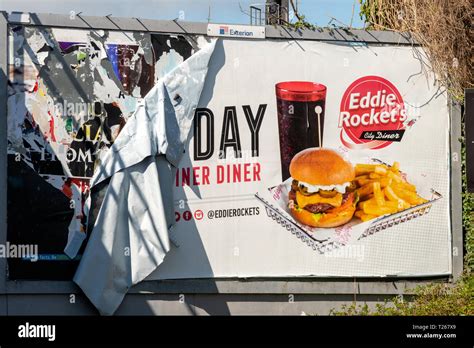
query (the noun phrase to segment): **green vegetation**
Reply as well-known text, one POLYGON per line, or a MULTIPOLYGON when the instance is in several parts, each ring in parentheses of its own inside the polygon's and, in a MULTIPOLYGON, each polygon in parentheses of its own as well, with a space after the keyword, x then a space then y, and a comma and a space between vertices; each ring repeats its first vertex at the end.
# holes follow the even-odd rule
POLYGON ((330 314, 338 316, 349 315, 376 315, 385 316, 396 315, 401 316, 405 315, 420 316, 445 316, 468 315, 474 315, 474 278, 471 276, 465 276, 455 284, 437 283, 419 287, 415 290, 413 295, 405 296, 409 298, 394 297, 393 299, 382 304, 376 304, 372 310, 366 303, 362 304, 354 303, 348 306, 344 306, 339 310, 332 310, 330 314))
POLYGON ((466 147, 464 133, 464 126, 463 129, 463 135, 460 140, 462 144, 462 186, 463 216, 464 239, 465 247, 465 255, 464 259, 465 261, 464 265, 466 274, 472 278, 474 278, 473 272, 474 268, 474 194, 467 192, 466 162, 466 147))

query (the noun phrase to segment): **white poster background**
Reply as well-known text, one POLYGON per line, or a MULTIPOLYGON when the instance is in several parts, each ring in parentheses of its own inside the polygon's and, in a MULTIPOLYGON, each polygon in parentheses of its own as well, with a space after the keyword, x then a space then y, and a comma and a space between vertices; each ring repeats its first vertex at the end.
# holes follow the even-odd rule
MULTIPOLYGON (((214 153, 210 160, 193 162, 193 139, 179 167, 210 166, 211 185, 176 187, 174 204, 177 212, 202 210, 204 219, 186 221, 181 217, 172 233, 181 246, 172 249, 161 266, 147 279, 230 277, 344 276, 351 277, 411 276, 445 275, 451 273, 451 237, 449 213, 449 121, 446 93, 440 94, 432 76, 421 72, 421 63, 414 55, 412 47, 375 45, 361 46, 305 41, 276 41, 220 40, 213 55, 200 106, 210 108, 214 115, 214 153), (255 199, 254 194, 281 183, 281 175, 275 86, 277 82, 298 80, 322 83, 327 86, 323 147, 344 149, 339 139, 338 121, 341 98, 350 84, 357 79, 369 75, 381 76, 394 84, 407 104, 422 106, 419 110, 420 117, 405 133, 402 141, 379 150, 349 151, 345 155, 354 163, 369 157, 376 157, 389 163, 400 161, 401 169, 413 177, 423 178, 424 184, 433 188, 444 196, 433 205, 429 214, 382 231, 328 254, 319 254, 267 216, 264 205, 255 199), (261 182, 252 182, 215 184, 215 165, 235 162, 218 160, 218 154, 225 106, 236 106, 242 151, 250 151, 251 136, 241 105, 250 105, 255 116, 259 104, 268 104, 260 131, 260 157, 253 159, 261 165, 261 182), (210 210, 259 206, 259 215, 216 219, 206 217, 210 210)), ((247 158, 237 162, 250 162, 247 158)))

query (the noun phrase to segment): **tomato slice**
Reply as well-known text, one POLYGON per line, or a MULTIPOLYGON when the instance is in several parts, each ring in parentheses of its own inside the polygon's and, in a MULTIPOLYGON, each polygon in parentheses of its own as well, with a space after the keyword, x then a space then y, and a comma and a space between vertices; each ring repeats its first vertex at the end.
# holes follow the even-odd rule
POLYGON ((353 205, 355 201, 355 194, 351 192, 348 197, 345 203, 339 207, 326 211, 323 215, 319 220, 321 222, 334 218, 339 215, 345 214, 347 209, 353 205))

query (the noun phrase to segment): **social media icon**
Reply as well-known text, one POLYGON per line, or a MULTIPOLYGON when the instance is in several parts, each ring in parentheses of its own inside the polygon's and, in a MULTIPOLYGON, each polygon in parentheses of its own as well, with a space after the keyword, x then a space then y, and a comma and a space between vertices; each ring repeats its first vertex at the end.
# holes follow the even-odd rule
POLYGON ((192 213, 189 211, 185 211, 183 214, 183 218, 186 222, 187 221, 191 220, 192 216, 192 213))
POLYGON ((196 220, 202 220, 204 215, 202 210, 197 210, 194 212, 194 216, 196 220))

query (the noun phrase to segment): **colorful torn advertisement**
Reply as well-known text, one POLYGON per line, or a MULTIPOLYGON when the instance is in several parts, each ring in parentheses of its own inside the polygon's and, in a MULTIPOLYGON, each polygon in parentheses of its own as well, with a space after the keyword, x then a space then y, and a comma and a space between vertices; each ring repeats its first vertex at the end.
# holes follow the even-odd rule
POLYGON ((81 254, 72 260, 63 251, 76 239, 85 239, 87 230, 84 203, 89 194, 89 181, 104 155, 111 146, 139 102, 155 84, 158 79, 196 52, 207 41, 203 37, 91 30, 72 30, 17 26, 9 29, 8 142, 8 239, 11 243, 24 244, 37 244, 40 256, 37 262, 26 259, 9 259, 9 278, 14 279, 30 278, 47 279, 68 279, 72 277, 81 254))

